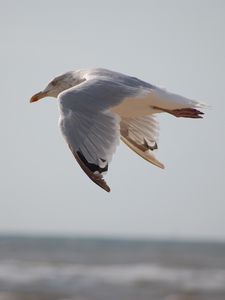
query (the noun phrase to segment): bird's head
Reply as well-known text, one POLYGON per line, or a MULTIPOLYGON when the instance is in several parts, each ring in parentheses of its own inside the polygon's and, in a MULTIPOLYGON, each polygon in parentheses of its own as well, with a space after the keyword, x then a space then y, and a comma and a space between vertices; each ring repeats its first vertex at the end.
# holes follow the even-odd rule
POLYGON ((83 79, 80 72, 77 72, 71 71, 56 77, 52 80, 50 82, 43 91, 37 93, 31 97, 30 102, 35 102, 43 98, 48 97, 57 97, 61 92, 74 86, 84 81, 86 79, 83 79))

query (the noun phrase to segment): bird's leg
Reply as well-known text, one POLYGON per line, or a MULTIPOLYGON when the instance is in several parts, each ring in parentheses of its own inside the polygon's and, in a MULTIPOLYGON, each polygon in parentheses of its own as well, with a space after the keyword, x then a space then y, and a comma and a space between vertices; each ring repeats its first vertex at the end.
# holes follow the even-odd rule
POLYGON ((184 108, 171 110, 167 109, 161 108, 154 106, 153 108, 157 110, 159 110, 170 114, 176 117, 193 118, 202 118, 202 116, 204 113, 194 108, 184 108))

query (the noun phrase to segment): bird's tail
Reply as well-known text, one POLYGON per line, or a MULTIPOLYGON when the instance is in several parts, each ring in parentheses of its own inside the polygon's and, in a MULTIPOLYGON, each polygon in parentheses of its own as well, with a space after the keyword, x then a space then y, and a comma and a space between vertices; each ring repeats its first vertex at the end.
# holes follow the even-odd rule
POLYGON ((206 104, 193 100, 187 98, 167 91, 163 89, 159 88, 155 88, 153 92, 154 96, 151 100, 151 108, 154 109, 154 113, 159 113, 164 112, 168 113, 177 117, 192 118, 202 118, 204 114, 201 110, 208 107, 206 104))

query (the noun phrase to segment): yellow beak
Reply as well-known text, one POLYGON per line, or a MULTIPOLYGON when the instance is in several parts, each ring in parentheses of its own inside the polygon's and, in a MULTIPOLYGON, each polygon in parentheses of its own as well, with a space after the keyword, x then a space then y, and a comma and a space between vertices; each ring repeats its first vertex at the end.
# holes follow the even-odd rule
POLYGON ((30 102, 31 103, 35 102, 47 96, 47 92, 40 91, 42 92, 37 93, 31 97, 30 102))

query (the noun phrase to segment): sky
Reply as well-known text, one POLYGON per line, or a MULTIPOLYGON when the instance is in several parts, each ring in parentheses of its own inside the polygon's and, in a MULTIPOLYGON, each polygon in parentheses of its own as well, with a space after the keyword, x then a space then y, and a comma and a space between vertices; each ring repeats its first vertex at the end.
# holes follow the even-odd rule
POLYGON ((201 1, 170 0, 108 1, 50 1, 0 0, 0 35, 1 117, 0 136, 1 140, 0 173, 0 233, 88 235, 161 238, 225 240, 225 88, 225 2, 221 0, 201 1), (45 87, 52 78, 67 71, 92 67, 102 67, 129 74, 187 97, 208 103, 204 120, 178 119, 168 115, 160 115, 160 138, 158 156, 166 166, 166 170, 159 169, 143 160, 121 143, 112 162, 106 179, 112 190, 109 194, 91 182, 78 166, 63 139, 58 127, 58 114, 57 100, 49 98, 34 104, 29 104, 30 97, 45 87))

